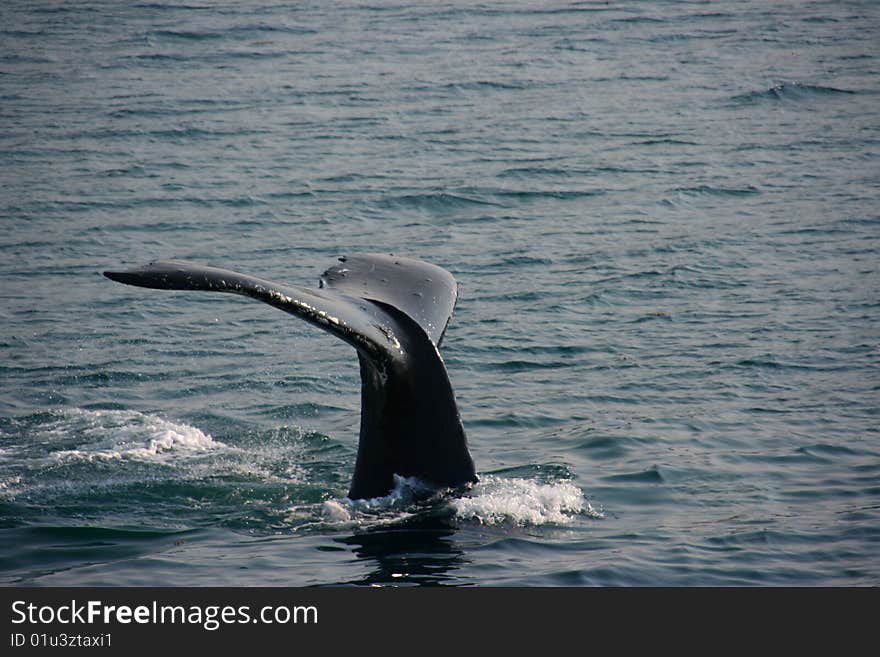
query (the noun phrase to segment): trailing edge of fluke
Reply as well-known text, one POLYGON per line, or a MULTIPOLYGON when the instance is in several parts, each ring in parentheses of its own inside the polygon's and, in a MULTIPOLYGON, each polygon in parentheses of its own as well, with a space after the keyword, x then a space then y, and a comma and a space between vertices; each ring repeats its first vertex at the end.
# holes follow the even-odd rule
POLYGON ((360 254, 339 258, 339 263, 323 273, 318 290, 271 282, 236 272, 182 261, 164 261, 121 272, 105 271, 104 276, 125 284, 156 289, 213 291, 238 294, 257 299, 309 322, 352 345, 357 350, 362 384, 360 436, 356 464, 348 497, 355 499, 386 496, 394 487, 394 476, 413 477, 438 487, 456 488, 476 481, 476 475, 447 371, 438 350, 457 299, 457 282, 447 270, 420 260, 390 255, 360 254))

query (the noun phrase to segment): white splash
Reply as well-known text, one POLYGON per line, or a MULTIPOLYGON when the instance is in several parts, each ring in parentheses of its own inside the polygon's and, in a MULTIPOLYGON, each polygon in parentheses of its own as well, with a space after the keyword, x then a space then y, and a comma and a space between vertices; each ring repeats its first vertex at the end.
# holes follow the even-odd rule
POLYGON ((544 483, 522 479, 483 475, 466 497, 457 498, 450 501, 460 519, 473 520, 486 525, 509 523, 520 525, 569 524, 578 514, 598 518, 603 517, 602 513, 595 510, 585 498, 580 488, 567 481, 544 483))
POLYGON ((128 410, 92 410, 74 409, 63 412, 61 419, 48 428, 47 433, 62 436, 77 435, 79 444, 71 449, 52 451, 52 458, 63 460, 124 459, 154 460, 167 452, 197 454, 226 447, 199 429, 186 424, 169 421, 159 417, 128 410))
POLYGON ((400 522, 412 517, 418 513, 416 502, 430 497, 438 491, 415 478, 406 478, 394 475, 394 487, 388 495, 369 499, 336 498, 325 500, 320 506, 316 515, 314 505, 298 505, 289 509, 287 519, 297 531, 305 528, 326 527, 337 529, 353 527, 376 526, 400 522))
POLYGON ((484 525, 496 525, 511 524, 519 526, 568 525, 578 516, 601 518, 605 516, 588 502, 580 488, 567 481, 544 483, 523 479, 486 475, 482 475, 479 482, 462 497, 450 497, 414 478, 395 477, 395 486, 388 495, 369 499, 336 498, 323 501, 316 513, 315 507, 306 505, 292 507, 288 513, 288 519, 297 529, 321 527, 337 529, 390 524, 406 521, 424 510, 423 502, 448 505, 457 520, 477 522, 484 525))
POLYGON ((331 499, 324 502, 321 507, 321 517, 326 521, 332 523, 347 523, 352 521, 352 514, 343 502, 331 499))
POLYGON ((0 500, 10 500, 15 498, 19 492, 23 477, 15 475, 14 476, 0 477, 0 500))
POLYGON ((343 498, 342 503, 356 511, 363 512, 383 512, 398 509, 409 505, 420 499, 424 499, 437 492, 435 488, 414 477, 402 477, 398 475, 393 475, 394 485, 389 495, 367 499, 357 499, 343 498))

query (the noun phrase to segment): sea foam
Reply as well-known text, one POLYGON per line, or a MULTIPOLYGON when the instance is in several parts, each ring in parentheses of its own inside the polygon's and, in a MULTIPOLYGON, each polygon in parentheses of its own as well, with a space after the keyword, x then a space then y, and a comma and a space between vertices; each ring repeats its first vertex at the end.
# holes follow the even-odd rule
MULTIPOLYGON (((446 507, 455 520, 490 525, 508 524, 522 526, 561 525, 570 524, 578 515, 599 518, 605 517, 587 501, 582 490, 569 481, 541 482, 518 478, 507 478, 495 475, 482 475, 478 483, 461 496, 445 496, 444 491, 434 489, 415 478, 395 477, 395 486, 388 495, 374 498, 353 500, 348 497, 323 501, 319 511, 319 525, 336 527, 374 525, 404 522, 428 508, 446 507)), ((303 507, 297 507, 291 517, 302 516, 303 507)))
POLYGON ((467 495, 450 501, 459 519, 476 521, 486 525, 495 525, 508 523, 523 526, 536 526, 550 524, 568 524, 578 516, 603 517, 601 512, 595 510, 586 499, 582 490, 568 480, 546 483, 517 478, 508 478, 485 474, 467 495))
POLYGON ((45 429, 47 434, 61 437, 76 436, 78 444, 70 449, 61 449, 52 452, 53 458, 64 460, 73 459, 131 459, 154 460, 170 452, 199 453, 226 447, 223 443, 217 441, 196 427, 131 410, 94 410, 72 409, 63 411, 58 419, 45 429))

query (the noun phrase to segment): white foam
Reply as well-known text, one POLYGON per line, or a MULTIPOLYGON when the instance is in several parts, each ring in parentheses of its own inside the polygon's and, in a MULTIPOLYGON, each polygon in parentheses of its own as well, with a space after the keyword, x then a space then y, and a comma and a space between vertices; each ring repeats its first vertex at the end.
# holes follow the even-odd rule
POLYGON ((10 499, 14 499, 19 492, 23 477, 15 475, 6 477, 0 478, 0 500, 10 499))
POLYGON ((347 523, 351 521, 352 515, 350 511, 342 502, 335 500, 327 500, 322 504, 321 511, 322 518, 331 523, 347 523))
POLYGON ((408 478, 394 475, 394 485, 392 491, 387 495, 374 498, 352 500, 346 497, 342 501, 345 505, 358 512, 384 512, 406 507, 419 499, 423 499, 436 492, 435 488, 414 477, 408 478))
POLYGON ((347 497, 325 500, 316 512, 314 505, 297 505, 289 509, 287 520, 297 531, 305 528, 326 527, 340 529, 353 527, 374 526, 400 522, 412 517, 418 510, 414 502, 426 499, 438 491, 415 478, 406 478, 394 475, 394 489, 387 495, 374 498, 353 500, 347 497))
POLYGON ((52 451, 52 457, 60 460, 128 459, 153 460, 167 453, 201 453, 226 447, 196 427, 129 410, 94 410, 73 409, 64 411, 61 419, 48 428, 47 433, 62 436, 77 436, 79 444, 75 448, 52 451))
POLYGON ((242 447, 226 444, 191 425, 132 410, 91 410, 69 408, 50 411, 31 420, 27 429, 28 440, 0 449, 0 500, 15 499, 25 495, 77 495, 120 485, 129 486, 139 481, 202 481, 209 478, 226 477, 282 485, 296 484, 306 478, 298 459, 302 451, 301 442, 287 438, 288 429, 283 428, 284 440, 242 447))
POLYGON ((389 524, 404 521, 416 515, 422 509, 417 503, 439 501, 450 506, 458 520, 475 521, 485 525, 513 524, 519 526, 566 525, 580 515, 599 519, 605 516, 588 502, 580 488, 567 481, 544 483, 523 479, 484 475, 463 497, 444 497, 443 493, 414 478, 395 477, 395 486, 388 495, 376 498, 352 500, 348 497, 324 501, 317 510, 314 505, 295 506, 288 511, 288 520, 297 530, 318 527, 338 529, 389 524))
POLYGON ((483 475, 467 496, 454 499, 450 501, 460 519, 473 520, 486 525, 509 523, 520 525, 569 524, 576 516, 584 514, 593 517, 603 517, 601 513, 595 510, 585 498, 580 488, 567 481, 544 483, 522 479, 483 475))

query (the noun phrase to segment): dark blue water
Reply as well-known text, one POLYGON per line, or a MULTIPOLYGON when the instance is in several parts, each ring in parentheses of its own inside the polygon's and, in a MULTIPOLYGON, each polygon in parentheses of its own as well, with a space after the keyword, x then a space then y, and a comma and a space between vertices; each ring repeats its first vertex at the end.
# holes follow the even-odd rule
POLYGON ((880 7, 874 2, 407 3, 317 2, 14 2, 0 4, 0 582, 9 585, 320 585, 324 584, 579 585, 880 585, 880 7), (269 307, 245 299, 125 288, 100 277, 99 271, 173 257, 211 263, 283 282, 312 285, 338 255, 360 251, 406 253, 440 264, 457 276, 462 296, 442 347, 481 482, 463 498, 418 502, 404 483, 387 499, 355 503, 345 498, 355 458, 360 398, 355 352, 335 339, 269 307))

